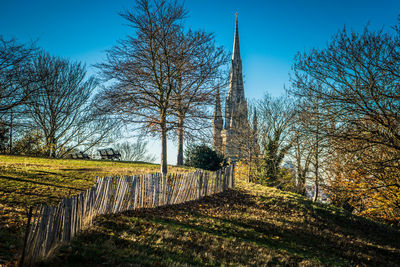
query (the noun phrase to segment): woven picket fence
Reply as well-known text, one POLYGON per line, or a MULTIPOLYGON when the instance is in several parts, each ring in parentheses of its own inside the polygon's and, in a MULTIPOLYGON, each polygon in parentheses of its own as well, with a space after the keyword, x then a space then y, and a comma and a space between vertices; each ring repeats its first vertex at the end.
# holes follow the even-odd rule
POLYGON ((94 218, 99 215, 116 213, 131 210, 177 204, 199 199, 203 197, 222 192, 234 186, 233 165, 215 172, 199 171, 183 174, 171 174, 164 176, 157 174, 150 174, 115 177, 97 177, 93 187, 79 195, 64 199, 56 206, 49 206, 43 205, 35 208, 29 216, 24 248, 20 266, 31 266, 40 258, 48 257, 58 245, 68 243, 80 231, 91 225, 94 218))

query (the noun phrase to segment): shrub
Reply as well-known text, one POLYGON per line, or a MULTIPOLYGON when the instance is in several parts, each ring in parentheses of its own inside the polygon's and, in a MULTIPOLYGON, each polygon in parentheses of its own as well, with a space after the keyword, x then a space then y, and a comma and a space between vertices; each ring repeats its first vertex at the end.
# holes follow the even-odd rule
POLYGON ((208 170, 215 171, 219 169, 223 166, 224 161, 224 157, 216 152, 206 145, 193 145, 188 147, 185 153, 185 165, 197 168, 208 170))
POLYGON ((45 146, 43 140, 43 135, 39 132, 41 131, 32 130, 27 132, 24 136, 15 143, 15 147, 14 147, 16 154, 22 155, 39 156, 44 156, 46 155, 45 150, 45 146))

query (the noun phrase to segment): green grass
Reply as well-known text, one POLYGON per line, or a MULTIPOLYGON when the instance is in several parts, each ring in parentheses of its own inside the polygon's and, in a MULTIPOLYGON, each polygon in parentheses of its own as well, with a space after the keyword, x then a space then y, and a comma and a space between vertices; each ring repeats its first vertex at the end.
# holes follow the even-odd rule
MULTIPOLYGON (((56 204, 63 198, 80 193, 82 191, 92 187, 96 176, 119 175, 129 175, 153 172, 159 172, 159 165, 147 163, 140 163, 109 161, 52 159, 16 156, 8 156, 0 155, 0 266, 6 262, 9 264, 15 263, 21 252, 23 236, 27 218, 27 211, 30 206, 35 206, 41 204, 56 204)), ((186 172, 190 169, 173 167, 169 166, 169 171, 174 172, 186 172)))
POLYGON ((66 266, 96 266, 104 264, 108 266, 191 266, 202 265, 219 266, 223 265, 244 266, 284 265, 295 266, 400 266, 400 231, 385 225, 352 215, 341 209, 328 205, 314 203, 298 195, 258 185, 239 183, 235 189, 213 197, 208 197, 203 200, 174 206, 128 212, 116 215, 98 217, 93 227, 81 234, 69 245, 60 248, 54 256, 40 265, 47 266, 61 265, 66 266))

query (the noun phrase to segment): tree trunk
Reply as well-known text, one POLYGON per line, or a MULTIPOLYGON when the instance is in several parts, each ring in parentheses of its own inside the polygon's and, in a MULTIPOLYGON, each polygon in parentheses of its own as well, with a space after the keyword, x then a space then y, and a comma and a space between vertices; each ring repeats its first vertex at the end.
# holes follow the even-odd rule
POLYGON ((12 155, 13 149, 12 150, 13 146, 13 112, 11 108, 10 119, 10 127, 9 144, 9 154, 12 155))
POLYGON ((250 184, 251 180, 251 162, 249 162, 248 177, 248 181, 250 184))
POLYGON ((56 158, 57 154, 56 156, 56 141, 54 136, 53 134, 50 138, 49 147, 49 157, 52 158, 56 158))
POLYGON ((320 141, 317 141, 317 150, 315 156, 315 162, 316 160, 315 167, 315 189, 313 201, 317 201, 318 200, 319 188, 319 151, 319 147, 318 142, 320 141))
POLYGON ((248 175, 248 181, 250 184, 251 180, 251 170, 252 158, 252 154, 251 145, 249 148, 249 157, 248 155, 249 160, 248 175))
MULTIPOLYGON (((319 182, 319 140, 320 142, 319 135, 319 118, 317 115, 316 130, 316 142, 315 161, 315 191, 313 201, 317 201, 318 200, 319 182)), ((317 101, 317 112, 319 111, 318 106, 318 98, 317 101)))
POLYGON ((177 164, 178 166, 182 166, 183 164, 183 130, 184 122, 183 117, 178 114, 179 118, 178 119, 178 127, 177 131, 178 143, 177 164))
POLYGON ((319 183, 318 179, 319 180, 317 173, 316 175, 315 180, 315 190, 314 194, 313 201, 317 201, 318 199, 319 183))
POLYGON ((162 123, 161 128, 161 172, 163 176, 166 176, 167 174, 167 133, 165 124, 163 125, 162 123))

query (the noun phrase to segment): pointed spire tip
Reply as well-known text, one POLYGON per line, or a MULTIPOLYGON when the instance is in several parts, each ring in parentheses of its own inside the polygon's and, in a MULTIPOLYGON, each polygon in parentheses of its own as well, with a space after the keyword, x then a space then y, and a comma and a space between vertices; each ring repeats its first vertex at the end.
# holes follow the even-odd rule
POLYGON ((237 59, 235 58, 240 59, 240 53, 239 38, 238 21, 238 12, 236 12, 236 18, 234 38, 234 44, 233 49, 232 60, 237 59))

